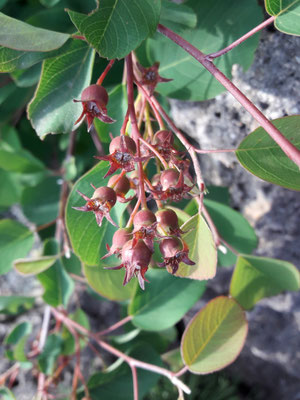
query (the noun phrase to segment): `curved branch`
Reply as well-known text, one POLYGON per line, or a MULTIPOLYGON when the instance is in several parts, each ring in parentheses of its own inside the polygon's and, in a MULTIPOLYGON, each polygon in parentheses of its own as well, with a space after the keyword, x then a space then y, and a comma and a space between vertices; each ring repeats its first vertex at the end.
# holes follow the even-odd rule
POLYGON ((199 62, 222 84, 259 123, 292 161, 300 167, 300 151, 275 127, 253 103, 210 61, 211 60, 207 56, 191 44, 171 30, 160 24, 158 26, 158 31, 181 47, 199 62))

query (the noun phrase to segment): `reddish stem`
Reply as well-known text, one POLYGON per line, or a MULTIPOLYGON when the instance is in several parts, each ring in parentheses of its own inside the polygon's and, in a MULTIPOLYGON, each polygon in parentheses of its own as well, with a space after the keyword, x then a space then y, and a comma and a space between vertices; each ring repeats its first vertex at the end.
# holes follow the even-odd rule
POLYGON ((97 85, 101 85, 105 78, 107 74, 113 65, 115 61, 114 59, 112 60, 110 60, 110 61, 103 72, 102 73, 98 79, 96 83, 97 85))
POLYGON ((151 371, 155 373, 160 374, 167 377, 173 384, 182 389, 185 393, 190 394, 191 392, 189 388, 181 381, 178 379, 174 373, 166 369, 146 362, 140 361, 136 359, 131 357, 110 345, 110 344, 98 338, 96 334, 94 334, 87 329, 76 322, 72 320, 54 308, 51 308, 52 312, 55 317, 60 320, 67 326, 75 329, 91 338, 96 341, 98 345, 110 353, 122 359, 131 367, 135 367, 151 371))
POLYGON ((213 53, 207 55, 206 58, 211 61, 212 59, 216 58, 225 54, 246 40, 250 37, 264 28, 274 22, 275 18, 276 17, 272 16, 262 23, 257 26, 241 37, 235 41, 225 48, 217 52, 213 53))
POLYGON ((114 324, 108 328, 104 330, 97 333, 96 334, 96 335, 101 336, 105 335, 117 329, 122 326, 128 322, 132 320, 132 316, 130 315, 128 316, 114 324))
POLYGON ((138 384, 137 371, 135 367, 131 365, 130 366, 132 372, 133 384, 134 400, 138 400, 139 396, 138 391, 138 384))
POLYGON ((208 59, 206 55, 199 50, 176 33, 160 24, 158 26, 158 31, 180 46, 188 53, 194 57, 198 61, 229 91, 240 103, 259 123, 280 147, 291 160, 300 167, 300 150, 297 149, 261 112, 233 83, 208 59))
MULTIPOLYGON (((141 157, 140 150, 140 144, 139 139, 141 136, 138 127, 135 110, 134 103, 133 77, 133 68, 131 54, 126 57, 127 77, 127 85, 128 103, 128 107, 130 119, 132 130, 132 137, 135 141, 137 149, 137 157, 141 157)), ((147 208, 147 204, 146 197, 144 189, 144 177, 142 163, 138 161, 137 166, 138 166, 139 184, 139 196, 141 199, 141 203, 143 208, 147 208)))
POLYGON ((144 140, 145 139, 139 138, 140 141, 153 152, 160 161, 166 170, 167 169, 169 168, 167 163, 157 150, 149 143, 144 140))

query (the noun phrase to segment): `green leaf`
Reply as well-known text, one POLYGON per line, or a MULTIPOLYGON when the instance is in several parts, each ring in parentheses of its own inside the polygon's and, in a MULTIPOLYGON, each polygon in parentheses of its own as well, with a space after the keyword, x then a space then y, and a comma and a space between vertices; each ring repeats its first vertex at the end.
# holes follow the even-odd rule
POLYGON ((0 296, 0 313, 10 315, 17 315, 22 313, 28 310, 33 307, 35 299, 34 297, 16 296, 0 296))
POLYGON ((265 0, 265 7, 267 12, 271 15, 276 17, 274 24, 277 29, 285 33, 295 35, 300 35, 299 15, 300 11, 300 0, 286 0, 282 1, 274 0, 265 0))
POLYGON ((60 0, 39 0, 42 5, 48 8, 50 8, 54 6, 60 2, 60 0))
POLYGON ((61 258, 61 262, 62 262, 67 272, 72 274, 81 275, 81 263, 77 256, 73 253, 72 252, 69 258, 63 257, 61 258))
POLYGON ((0 398, 3 400, 16 400, 15 396, 14 395, 8 388, 4 387, 0 387, 0 398))
POLYGON ((189 370, 196 374, 208 374, 220 370, 233 362, 237 357, 241 351, 247 335, 248 326, 244 311, 234 300, 224 296, 220 296, 209 302, 204 308, 200 310, 190 322, 187 327, 182 338, 181 345, 181 353, 184 361, 189 370))
MULTIPOLYGON (((38 280, 39 280, 44 288, 44 293, 42 297, 45 302, 51 306, 56 307, 61 304, 67 307, 68 302, 74 288, 74 283, 65 270, 59 258, 52 266, 45 271, 37 275, 38 280)), ((58 255, 58 251, 59 251, 57 243, 53 239, 46 241, 44 251, 45 255, 58 255)))
POLYGON ((26 173, 30 173, 44 171, 45 167, 42 162, 33 156, 29 151, 23 149, 19 149, 16 153, 16 149, 12 147, 9 143, 2 141, 0 144, 0 167, 6 171, 26 173))
POLYGON ((34 242, 34 237, 32 232, 27 228, 23 225, 16 221, 8 219, 4 219, 0 221, 0 250, 1 254, 0 263, 0 275, 8 272, 12 267, 13 261, 18 258, 25 257, 32 247, 34 242))
MULTIPOLYGON (((236 152, 237 158, 241 165, 253 174, 266 181, 294 190, 300 190, 300 173, 299 168, 294 162, 290 160, 277 144, 261 126, 247 136, 240 144, 236 152)), ((291 143, 300 150, 300 116, 289 116, 271 121, 291 143)))
POLYGON ((29 51, 38 51, 45 52, 59 48, 69 39, 70 35, 34 27, 28 24, 8 16, 0 12, 0 24, 1 28, 0 33, 0 45, 16 50, 29 51))
POLYGON ((299 272, 294 265, 286 261, 276 259, 245 255, 239 255, 236 266, 233 274, 230 287, 230 293, 233 298, 235 298, 242 307, 247 310, 252 308, 262 298, 276 295, 284 291, 296 291, 300 289, 300 277, 299 272))
POLYGON ((129 314, 133 316, 132 322, 137 327, 145 330, 156 331, 167 329, 177 323, 202 295, 205 288, 205 283, 187 279, 182 279, 171 275, 165 270, 151 269, 145 274, 150 283, 145 285, 147 290, 143 291, 138 287, 134 297, 128 309, 129 314))
MULTIPOLYGON (((180 32, 183 37, 206 54, 212 53, 224 48, 262 22, 263 18, 261 10, 256 1, 242 0, 233 0, 229 2, 222 0, 216 0, 212 3, 207 1, 190 0, 184 4, 193 9, 197 16, 197 27, 180 32)), ((225 90, 223 86, 191 56, 170 40, 157 33, 153 38, 148 39, 145 46, 148 62, 151 66, 155 61, 160 61, 159 74, 164 77, 174 79, 170 82, 159 84, 156 90, 163 95, 184 100, 206 100, 214 97, 225 90)), ((239 64, 246 70, 253 61, 255 50, 258 44, 259 36, 255 34, 245 42, 231 51, 215 60, 216 66, 230 79, 233 64, 239 64)))
POLYGON ((190 278, 190 279, 205 280, 213 278, 216 273, 217 257, 217 253, 212 234, 203 217, 196 214, 180 227, 186 233, 181 237, 185 241, 189 248, 189 253, 188 255, 191 260, 195 262, 195 265, 189 266, 181 262, 178 270, 175 274, 176 276, 190 278))
POLYGON ((53 375, 55 363, 62 350, 63 341, 61 337, 57 335, 53 334, 52 334, 47 337, 47 339, 44 348, 41 354, 39 354, 38 359, 38 364, 39 368, 44 374, 49 375, 53 375))
POLYGON ((23 189, 20 182, 20 178, 19 174, 14 173, 5 171, 0 168, 0 180, 1 184, 0 199, 0 207, 9 207, 14 204, 19 202, 20 200, 22 189, 23 189))
POLYGON ((5 346, 5 354, 10 360, 27 361, 24 351, 24 344, 26 343, 28 336, 32 330, 32 325, 28 322, 23 322, 14 327, 14 328, 6 337, 3 342, 5 346), (25 337, 25 342, 24 340, 25 337))
POLYGON ((59 199, 61 187, 58 183, 58 177, 48 177, 34 187, 28 187, 23 191, 21 199, 21 203, 23 208, 24 213, 28 219, 38 225, 41 225, 52 221, 56 219, 58 214, 59 203, 59 199))
POLYGON ((195 28, 197 23, 197 16, 193 10, 189 7, 183 4, 176 4, 170 1, 163 0, 162 5, 160 19, 159 23, 178 33, 183 29, 190 28, 195 28))
POLYGON ((15 260, 14 264, 14 268, 20 273, 26 275, 34 275, 42 272, 46 270, 52 266, 55 262, 56 261, 58 256, 44 256, 39 258, 31 259, 21 259, 15 260))
POLYGON ((119 58, 123 58, 140 45, 147 37, 155 32, 159 20, 161 4, 159 0, 132 0, 129 2, 125 0, 101 0, 100 4, 96 11, 89 15, 82 14, 72 11, 68 11, 70 17, 75 26, 86 39, 90 45, 96 49, 102 57, 110 59, 119 58))
POLYGON ((66 133, 71 132, 75 122, 82 110, 82 103, 74 103, 72 100, 80 98, 81 92, 90 82, 94 58, 94 52, 86 43, 80 40, 74 40, 67 44, 63 53, 56 57, 44 61, 43 64, 41 78, 36 92, 28 107, 28 117, 39 136, 43 137, 49 133, 66 133))
POLYGON ((106 265, 100 262, 97 266, 91 266, 84 264, 83 267, 83 271, 89 285, 98 293, 102 296, 110 300, 118 301, 122 301, 130 299, 132 297, 136 287, 136 282, 134 279, 125 286, 123 286, 124 274, 124 270, 117 270, 113 271, 104 269, 106 265))
MULTIPOLYGON (((104 219, 100 228, 97 224, 93 212, 81 212, 71 208, 75 206, 81 206, 86 203, 76 191, 78 190, 91 198, 94 191, 90 184, 92 183, 97 187, 106 186, 109 177, 102 179, 109 167, 109 163, 101 161, 93 168, 78 180, 71 191, 67 204, 66 211, 66 224, 73 250, 83 263, 90 265, 98 265, 100 258, 107 253, 106 247, 106 243, 111 244, 112 237, 117 228, 104 219)), ((117 203, 111 210, 110 214, 113 220, 118 224, 124 211, 126 208, 126 204, 117 203)), ((110 259, 105 263, 110 262, 110 259)))
POLYGON ((38 63, 25 70, 16 70, 10 74, 15 83, 18 87, 29 87, 34 85, 38 82, 41 72, 41 67, 42 67, 41 63, 38 63))
MULTIPOLYGON (((244 253, 251 253, 257 246, 258 241, 254 230, 245 218, 240 213, 225 205, 211 200, 204 200, 204 203, 220 235, 224 239, 239 252, 244 253)), ((220 255, 219 259, 223 260, 223 265, 233 265, 236 260, 236 256, 229 251, 229 257, 225 258, 220 255)))
POLYGON ((55 50, 48 52, 35 52, 21 51, 15 50, 0 46, 0 72, 6 72, 10 73, 16 70, 23 70, 29 68, 34 65, 45 59, 59 55, 68 44, 69 46, 68 41, 61 49, 55 50))

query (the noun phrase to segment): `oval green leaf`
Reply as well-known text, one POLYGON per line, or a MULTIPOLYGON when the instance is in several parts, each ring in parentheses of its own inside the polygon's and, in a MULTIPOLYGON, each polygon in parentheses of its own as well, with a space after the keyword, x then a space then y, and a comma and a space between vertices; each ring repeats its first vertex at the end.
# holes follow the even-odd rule
MULTIPOLYGON (((300 190, 300 174, 299 167, 292 161, 286 155, 277 144, 262 127, 259 127, 245 138, 240 144, 236 152, 237 158, 241 165, 253 174, 266 181, 294 190, 300 190)), ((289 116, 272 121, 272 122, 291 143, 300 150, 300 116, 289 116)))
POLYGON ((183 263, 180 263, 179 268, 175 275, 179 277, 184 277, 192 279, 203 280, 211 279, 216 275, 217 257, 217 253, 212 234, 203 217, 196 214, 180 227, 185 233, 182 237, 190 249, 188 255, 191 260, 195 262, 195 265, 189 266, 183 263))
POLYGON ((195 303, 199 299, 203 293, 205 288, 205 282, 200 282, 187 279, 182 279, 172 276, 165 270, 151 269, 145 274, 150 283, 146 283, 146 288, 144 292, 138 287, 134 297, 128 309, 129 314, 133 316, 132 322, 136 327, 150 331, 158 331, 166 329, 172 326, 182 318, 185 314, 195 303))
POLYGON ((41 257, 34 259, 21 259, 15 260, 14 264, 14 268, 20 273, 26 275, 33 275, 37 274, 46 270, 54 264, 58 257, 59 256, 43 256, 45 257, 41 257))
POLYGON ((42 72, 38 87, 32 100, 28 106, 28 117, 39 136, 43 137, 49 133, 68 133, 72 131, 75 122, 82 110, 82 103, 76 103, 72 100, 80 98, 82 90, 89 85, 94 61, 94 52, 85 42, 78 40, 72 40, 65 46, 64 51, 57 56, 43 62, 42 72))
POLYGON ((8 16, 0 12, 0 45, 16 50, 31 51, 38 51, 45 52, 59 48, 70 38, 70 35, 44 29, 38 28, 8 16))
MULTIPOLYGON (((215 52, 227 46, 257 25, 262 22, 263 17, 260 7, 253 1, 250 5, 248 0, 233 0, 229 2, 222 0, 216 0, 212 3, 208 1, 191 0, 183 4, 194 10, 197 17, 197 26, 193 29, 187 29, 180 32, 183 37, 206 54, 215 52)), ((148 63, 152 64, 157 61, 161 61, 159 72, 162 77, 174 79, 170 82, 159 84, 156 90, 166 96, 186 100, 200 101, 212 98, 225 90, 223 86, 191 56, 177 45, 161 35, 157 34, 152 38, 148 39, 145 45, 148 63)), ((254 58, 254 52, 258 44, 259 36, 254 35, 241 45, 215 60, 215 65, 230 79, 233 64, 240 64, 245 69, 249 68, 254 58)))
POLYGON ((242 307, 247 310, 252 308, 262 298, 276 295, 286 290, 291 291, 296 291, 300 289, 300 274, 296 267, 292 264, 286 261, 276 259, 245 255, 239 255, 237 263, 232 278, 230 288, 230 293, 233 298, 235 298, 242 307))
MULTIPOLYGON (((111 244, 112 237, 117 228, 104 219, 100 228, 97 224, 93 212, 82 212, 71 208, 75 206, 82 206, 86 203, 76 191, 76 189, 90 197, 95 190, 91 187, 91 183, 98 187, 107 185, 109 177, 102 179, 109 167, 109 163, 101 161, 93 168, 78 180, 71 191, 67 204, 66 211, 66 224, 73 249, 75 253, 81 260, 84 264, 93 265, 98 265, 100 258, 107 253, 106 243, 111 244)), ((110 214, 113 220, 118 224, 127 205, 118 202, 111 210, 110 214)))
POLYGON ((190 322, 185 331, 181 343, 181 352, 183 360, 190 371, 196 374, 208 374, 220 370, 233 362, 240 353, 244 345, 248 330, 248 324, 243 310, 234 300, 224 296, 220 296, 209 302, 204 308, 200 310, 190 322))
POLYGON ((122 301, 130 299, 133 295, 137 283, 135 279, 133 279, 125 286, 123 286, 124 274, 124 270, 104 270, 105 264, 101 263, 96 266, 83 265, 83 271, 89 285, 98 293, 102 296, 110 300, 118 301, 122 301))
POLYGON ((27 228, 23 225, 16 221, 8 219, 3 219, 0 223, 0 250, 1 254, 0 263, 0 275, 8 272, 12 268, 14 260, 20 258, 25 257, 32 247, 34 242, 34 237, 32 232, 27 228))
POLYGON ((300 0, 287 0, 283 1, 273 0, 265 0, 265 7, 267 12, 271 15, 276 16, 275 23, 275 27, 279 30, 285 33, 295 35, 300 35, 300 21, 299 17, 300 13, 300 0))
POLYGON ((100 4, 96 11, 89 15, 87 15, 72 11, 68 11, 70 17, 75 26, 86 39, 90 45, 96 49, 102 57, 110 59, 119 58, 123 58, 140 45, 147 37, 155 32, 159 20, 161 4, 159 0, 132 0, 129 2, 126 0, 101 0, 100 4))

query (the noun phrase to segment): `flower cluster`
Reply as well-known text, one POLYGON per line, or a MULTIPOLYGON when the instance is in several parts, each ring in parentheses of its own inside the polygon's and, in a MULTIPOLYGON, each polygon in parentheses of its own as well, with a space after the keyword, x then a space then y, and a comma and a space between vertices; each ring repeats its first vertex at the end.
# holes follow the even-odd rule
MULTIPOLYGON (((192 179, 189 173, 189 160, 185 158, 186 153, 178 150, 174 142, 174 135, 170 130, 160 129, 154 134, 146 129, 141 141, 135 136, 131 136, 123 131, 111 141, 108 155, 95 157, 109 162, 109 167, 103 178, 110 176, 107 186, 97 187, 93 186, 94 192, 91 198, 78 191, 79 195, 87 202, 84 206, 72 208, 80 211, 93 212, 96 218, 96 222, 100 227, 105 217, 113 226, 117 226, 111 217, 110 212, 117 202, 128 203, 135 202, 134 207, 130 206, 130 218, 126 228, 117 229, 113 236, 111 245, 106 245, 108 253, 101 258, 104 259, 113 255, 120 259, 120 264, 109 269, 125 269, 124 286, 134 277, 137 277, 140 287, 144 290, 146 278, 146 272, 152 262, 156 241, 163 260, 157 267, 165 267, 169 273, 176 274, 180 264, 195 265, 189 257, 189 249, 182 236, 185 232, 181 230, 177 215, 173 210, 168 208, 168 202, 176 202, 192 196, 191 191, 194 187, 192 179), (154 158, 158 172, 152 178, 148 177, 146 167, 149 161, 154 158), (131 188, 135 194, 126 197, 131 188), (152 203, 156 203, 156 212, 152 203)), ((104 88, 98 85, 92 85, 83 91, 80 100, 83 106, 83 111, 77 122, 81 121, 85 116, 89 130, 94 118, 110 123, 114 121, 107 115, 106 106, 108 102, 108 95, 104 88)), ((140 81, 152 96, 157 84, 168 80, 160 77, 158 73, 158 63, 146 69, 137 64, 137 68, 140 72, 140 81)))

